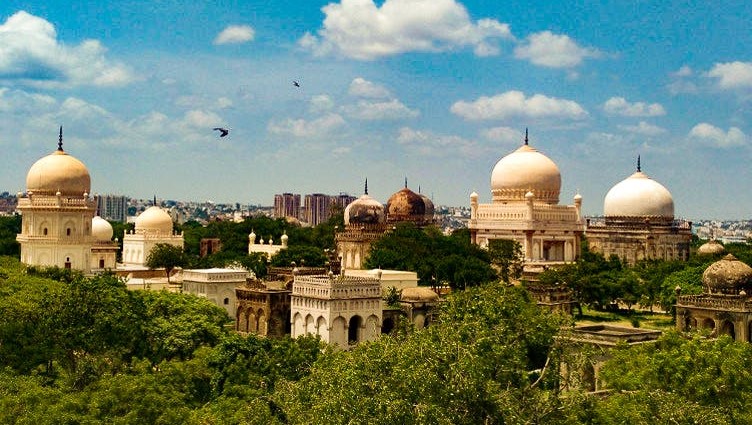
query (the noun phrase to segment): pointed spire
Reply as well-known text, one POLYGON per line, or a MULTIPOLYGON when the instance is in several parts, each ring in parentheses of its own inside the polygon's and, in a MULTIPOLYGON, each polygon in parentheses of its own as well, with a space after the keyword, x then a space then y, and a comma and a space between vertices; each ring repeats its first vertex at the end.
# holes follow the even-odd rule
POLYGON ((641 165, 640 156, 638 153, 637 164, 637 172, 641 172, 641 165))
POLYGON ((419 195, 421 192, 421 187, 419 184, 418 191, 419 195))
POLYGON ((62 124, 60 127, 59 134, 58 151, 63 151, 62 144, 63 146, 63 141, 62 124))
POLYGON ((368 185, 367 178, 365 179, 365 183, 364 194, 367 195, 368 195, 368 185))
POLYGON ((156 195, 154 195, 153 202, 153 206, 156 206, 157 204, 157 200, 156 195))
POLYGON ((406 188, 408 188, 407 177, 405 177, 405 181, 404 186, 406 188))
POLYGON ((524 143, 527 147, 529 141, 528 136, 528 129, 526 126, 525 135, 524 143))

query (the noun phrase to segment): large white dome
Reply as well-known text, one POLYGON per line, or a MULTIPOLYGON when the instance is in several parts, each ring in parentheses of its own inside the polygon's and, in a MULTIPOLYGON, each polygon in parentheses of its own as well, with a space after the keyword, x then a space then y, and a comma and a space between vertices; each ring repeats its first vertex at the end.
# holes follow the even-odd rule
POLYGON ((669 191, 662 185, 649 177, 638 169, 634 174, 614 186, 607 194, 604 201, 604 216, 609 217, 657 217, 674 219, 674 206, 673 199, 669 191))
POLYGON ((85 165, 79 160, 63 151, 62 147, 51 154, 40 159, 33 164, 27 173, 26 184, 27 191, 37 194, 54 195, 58 192, 66 196, 80 196, 90 192, 90 175, 85 165))
POLYGON ((491 188, 494 202, 524 201, 526 192, 532 192, 536 201, 552 204, 558 204, 561 185, 561 176, 557 165, 548 157, 526 144, 525 144, 515 151, 499 160, 492 171, 491 178, 491 188))
POLYGON ((97 241, 102 242, 107 242, 111 241, 114 233, 113 228, 109 222, 99 216, 95 216, 92 220, 92 235, 97 241))
POLYGON ((158 231, 164 234, 171 234, 173 229, 173 223, 169 214, 162 209, 156 206, 153 206, 148 208, 135 219, 135 231, 143 230, 146 231, 158 231))

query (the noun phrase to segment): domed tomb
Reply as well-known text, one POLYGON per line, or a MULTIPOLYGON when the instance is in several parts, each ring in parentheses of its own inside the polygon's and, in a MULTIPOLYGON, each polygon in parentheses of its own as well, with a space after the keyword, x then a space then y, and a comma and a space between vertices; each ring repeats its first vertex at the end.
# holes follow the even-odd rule
POLYGON ((383 205, 368 194, 368 186, 366 181, 364 194, 354 201, 347 205, 344 211, 344 225, 357 224, 377 224, 385 222, 385 210, 383 205))
POLYGON ((561 175, 558 167, 552 160, 528 144, 527 134, 525 144, 513 152, 502 158, 496 164, 491 175, 491 189, 494 203, 503 203, 519 201, 524 201, 525 193, 532 192, 536 200, 550 204, 558 204, 561 186, 561 175))
POLYGON ((626 179, 613 186, 606 196, 604 202, 604 213, 606 217, 660 218, 674 220, 674 205, 671 193, 662 185, 651 178, 641 171, 640 164, 638 159, 637 171, 626 179))
POLYGON ((171 234, 173 230, 173 224, 172 219, 168 213, 161 208, 156 206, 152 206, 148 208, 137 217, 135 221, 135 230, 137 233, 142 232, 159 232, 163 234, 171 234))
POLYGON ((434 219, 435 209, 434 205, 431 199, 427 196, 419 192, 418 195, 421 197, 424 203, 425 209, 425 218, 430 221, 434 219))
POLYGON ((752 268, 729 253, 720 260, 713 263, 703 272, 702 281, 705 291, 709 293, 737 294, 744 289, 748 294, 752 288, 752 268))
POLYGON ((439 295, 431 289, 427 287, 409 287, 402 289, 400 297, 400 301, 413 302, 437 302, 439 299, 439 295))
POLYGON ((725 252, 724 246, 716 240, 714 239, 705 243, 698 248, 697 253, 699 255, 715 255, 720 254, 725 252))
POLYGON ((28 171, 26 179, 27 192, 42 195, 54 195, 59 193, 64 196, 81 196, 85 193, 90 193, 91 183, 90 175, 85 165, 79 160, 65 152, 62 147, 62 126, 60 132, 60 139, 57 150, 35 162, 28 171))
POLYGON ((107 242, 111 241, 114 233, 112 225, 108 221, 104 219, 99 216, 95 216, 92 220, 92 236, 99 242, 107 242))
POLYGON ((425 204, 421 196, 409 189, 405 181, 405 187, 391 196, 387 203, 387 219, 389 222, 410 221, 422 222, 425 218, 425 204))

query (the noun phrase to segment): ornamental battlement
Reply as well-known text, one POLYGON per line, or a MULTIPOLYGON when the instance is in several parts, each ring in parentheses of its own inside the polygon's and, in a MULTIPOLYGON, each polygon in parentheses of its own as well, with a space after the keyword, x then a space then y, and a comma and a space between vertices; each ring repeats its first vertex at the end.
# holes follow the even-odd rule
POLYGON ((698 295, 685 295, 677 297, 677 307, 693 307, 713 309, 721 309, 727 311, 748 311, 752 310, 752 301, 747 295, 742 295, 696 294, 698 295))
POLYGON ((18 198, 18 208, 21 209, 33 207, 69 208, 92 208, 96 207, 96 202, 93 198, 83 197, 59 196, 53 195, 27 194, 27 196, 18 198))
POLYGON ((296 276, 293 285, 292 292, 292 296, 322 299, 347 299, 376 298, 380 299, 382 294, 380 280, 366 277, 338 276, 340 275, 331 275, 305 276, 296 276))

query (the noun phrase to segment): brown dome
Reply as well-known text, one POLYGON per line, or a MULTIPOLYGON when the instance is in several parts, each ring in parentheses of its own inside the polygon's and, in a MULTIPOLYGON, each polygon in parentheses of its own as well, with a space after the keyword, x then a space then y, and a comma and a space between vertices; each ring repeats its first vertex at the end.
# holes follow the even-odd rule
POLYGON ((435 209, 434 205, 430 198, 423 194, 419 193, 418 194, 422 199, 424 203, 425 207, 425 216, 427 220, 432 220, 434 219, 435 209))
POLYGON ((425 217, 425 204, 421 196, 417 194, 405 186, 405 187, 391 196, 387 203, 387 219, 389 222, 408 221, 423 221, 425 217))
POLYGON ((706 243, 700 246, 697 251, 697 255, 714 255, 719 254, 725 252, 724 246, 716 240, 711 240, 706 243))
POLYGON ((439 295, 428 287, 410 287, 402 289, 400 299, 401 301, 414 302, 437 302, 439 299, 439 295))
POLYGON ((710 265, 704 272, 702 278, 703 286, 708 293, 738 294, 739 291, 743 289, 749 292, 752 281, 752 268, 735 257, 730 253, 718 261, 710 265))

